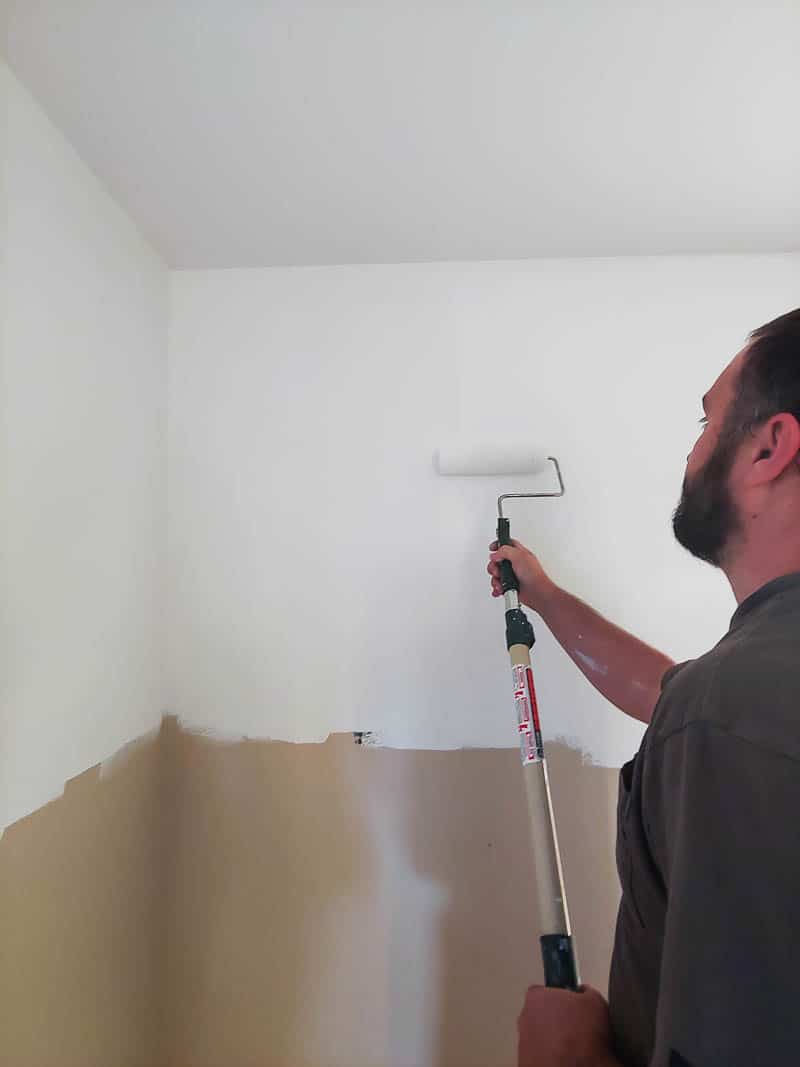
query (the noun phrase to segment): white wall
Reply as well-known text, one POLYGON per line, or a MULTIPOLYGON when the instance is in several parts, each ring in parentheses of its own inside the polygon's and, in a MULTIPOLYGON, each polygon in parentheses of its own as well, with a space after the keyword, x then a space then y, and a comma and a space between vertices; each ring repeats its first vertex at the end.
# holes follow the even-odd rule
POLYGON ((61 792, 64 780, 114 752, 121 744, 153 727, 161 717, 161 598, 164 524, 163 434, 168 292, 165 269, 129 221, 15 78, 4 67, 6 180, 2 203, 6 223, 2 368, 2 599, 4 604, 2 703, 0 707, 0 828, 61 792))
MULTIPOLYGON (((561 458, 568 490, 565 500, 513 506, 512 532, 535 547, 556 578, 623 624, 680 659, 706 650, 724 629, 735 604, 723 577, 691 559, 672 540, 670 520, 700 412, 699 398, 754 326, 798 303, 800 256, 510 262, 179 273, 172 277, 169 462, 169 706, 191 724, 240 735, 316 740, 335 730, 375 730, 388 745, 436 747, 515 744, 500 604, 490 600, 484 567, 495 520, 495 495, 510 482, 437 480, 430 462, 437 441, 454 430, 481 436, 525 433, 561 458)), ((546 734, 566 737, 606 765, 618 764, 637 745, 638 729, 595 694, 539 625, 536 658, 546 734)))

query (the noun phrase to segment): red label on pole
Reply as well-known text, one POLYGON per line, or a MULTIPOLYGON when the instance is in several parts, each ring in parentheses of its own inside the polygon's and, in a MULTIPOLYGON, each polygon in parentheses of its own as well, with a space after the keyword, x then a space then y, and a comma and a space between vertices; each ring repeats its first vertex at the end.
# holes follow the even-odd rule
POLYGON ((529 665, 526 669, 526 679, 533 721, 533 729, 535 740, 535 744, 538 758, 543 760, 544 754, 539 715, 532 670, 529 665))
POLYGON ((526 676, 534 725, 537 732, 540 731, 540 725, 538 709, 535 692, 533 676, 531 667, 526 667, 526 676))

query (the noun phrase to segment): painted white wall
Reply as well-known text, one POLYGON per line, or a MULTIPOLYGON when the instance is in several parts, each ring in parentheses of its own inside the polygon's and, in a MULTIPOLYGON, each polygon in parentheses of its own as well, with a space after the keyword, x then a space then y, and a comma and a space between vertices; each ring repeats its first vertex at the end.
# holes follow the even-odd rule
MULTIPOLYGON (((542 261, 176 273, 172 278, 169 405, 169 705, 190 724, 248 736, 314 740, 336 730, 373 730, 391 746, 515 745, 501 604, 490 599, 484 570, 498 491, 534 483, 517 480, 455 481, 435 477, 430 457, 441 438, 459 430, 477 437, 523 432, 561 458, 568 491, 565 500, 512 506, 512 532, 536 548, 558 581, 678 659, 701 653, 718 639, 735 605, 723 577, 687 556, 672 540, 670 520, 700 412, 699 399, 753 327, 799 303, 800 256, 775 256, 542 261)), ((569 739, 607 766, 621 762, 636 746, 640 729, 596 695, 540 624, 535 652, 545 732, 569 739)))
MULTIPOLYGON (((0 60, 0 700, 0 804, 4 805, 5 790, 4 761, 3 753, 5 746, 5 683, 9 670, 9 652, 6 637, 9 632, 9 617, 5 594, 6 588, 7 557, 5 535, 8 514, 6 469, 6 388, 5 383, 6 315, 8 221, 7 199, 8 129, 9 95, 10 90, 8 68, 0 60)), ((0 821, 0 833, 3 825, 0 821)))
POLYGON ((3 66, 5 187, 2 202, 6 223, 2 368, 2 531, 3 671, 0 713, 0 826, 6 825, 61 792, 65 781, 157 724, 161 711, 162 614, 159 607, 163 575, 164 499, 164 416, 168 289, 164 267, 131 223, 16 79, 3 66))

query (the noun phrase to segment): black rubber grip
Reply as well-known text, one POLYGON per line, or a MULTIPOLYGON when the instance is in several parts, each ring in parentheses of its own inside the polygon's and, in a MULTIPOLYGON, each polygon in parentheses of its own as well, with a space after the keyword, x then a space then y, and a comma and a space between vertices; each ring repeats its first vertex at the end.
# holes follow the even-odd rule
POLYGON ((500 560, 500 578, 502 589, 504 593, 511 591, 519 591, 519 584, 511 563, 509 560, 500 560))
POLYGON ((578 987, 577 976, 577 971, 571 936, 562 934, 540 936, 545 983, 549 987, 566 989, 576 991, 578 987))
MULTIPOLYGON (((510 561, 506 560, 502 560, 499 565, 500 571, 500 580, 503 592, 515 591, 519 591, 519 584, 510 561)), ((498 546, 507 545, 511 544, 510 531, 510 523, 507 518, 498 518, 497 535, 498 546)))

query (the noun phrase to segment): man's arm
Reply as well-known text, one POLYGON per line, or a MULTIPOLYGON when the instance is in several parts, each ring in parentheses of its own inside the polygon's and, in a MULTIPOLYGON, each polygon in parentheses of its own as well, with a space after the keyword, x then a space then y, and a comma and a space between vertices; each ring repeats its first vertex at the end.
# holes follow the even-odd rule
POLYGON ((520 585, 520 601, 539 613, 564 650, 596 689, 623 712, 645 723, 649 722, 660 693, 662 676, 674 664, 670 658, 604 618, 585 603, 556 585, 547 575, 536 557, 517 542, 492 551, 488 569, 492 579, 493 596, 502 595, 499 580, 499 560, 506 559, 511 561, 520 585))

